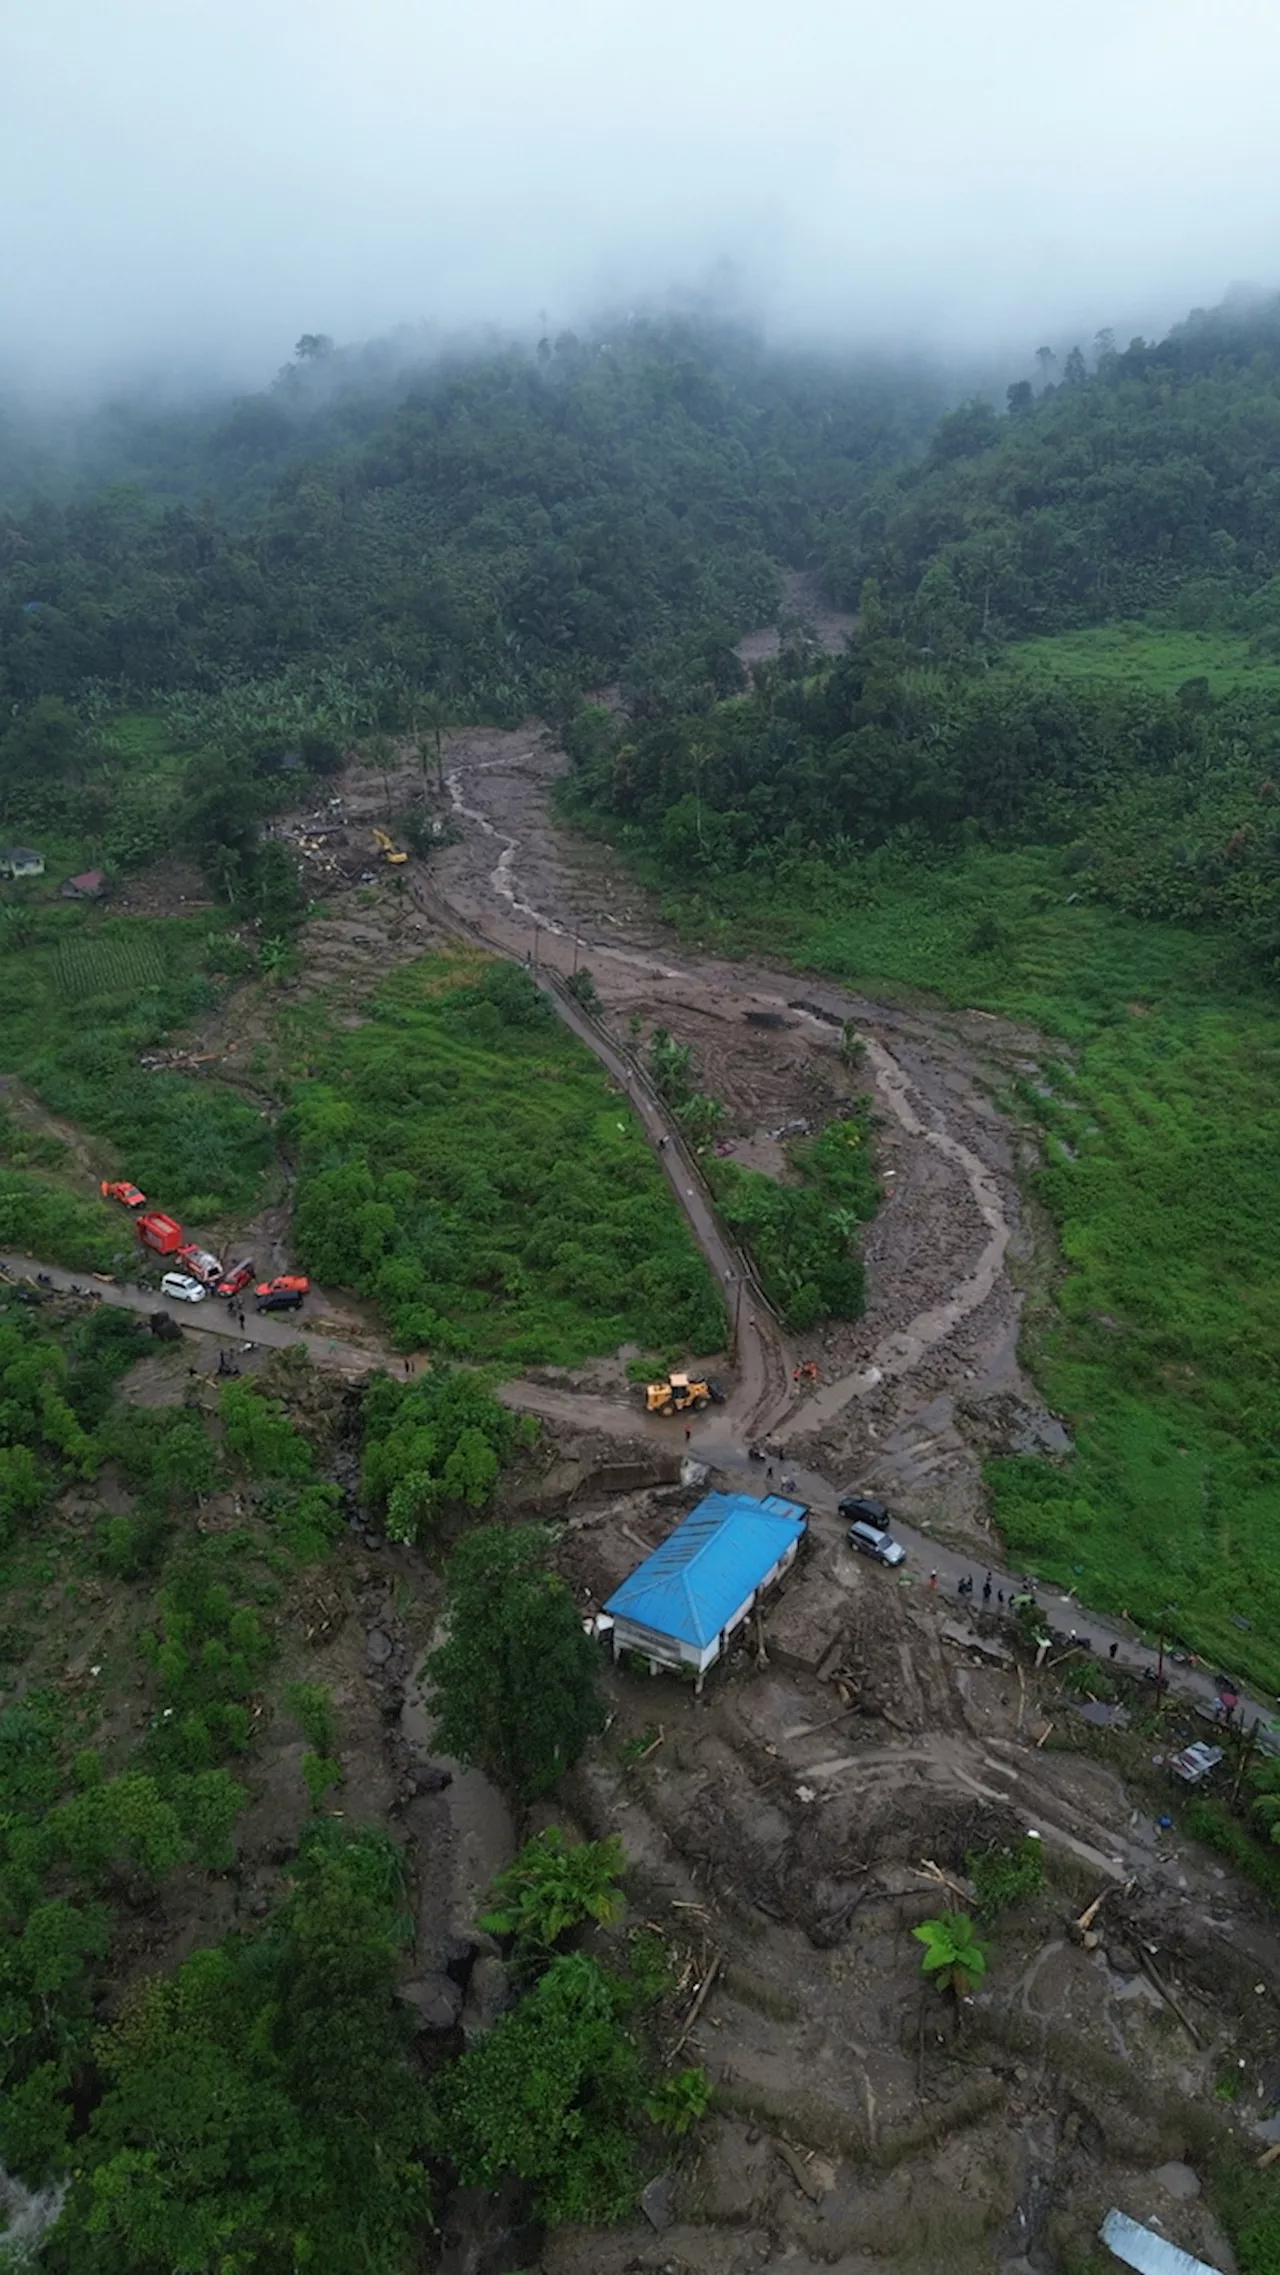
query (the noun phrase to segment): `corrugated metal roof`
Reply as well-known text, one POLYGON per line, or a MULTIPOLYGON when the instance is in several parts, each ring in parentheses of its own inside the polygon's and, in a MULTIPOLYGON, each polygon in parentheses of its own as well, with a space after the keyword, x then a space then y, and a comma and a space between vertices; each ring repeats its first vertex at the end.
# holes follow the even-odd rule
POLYGON ((701 1648, 712 1642, 806 1527, 805 1506, 772 1495, 759 1500, 745 1494, 712 1493, 704 1498, 660 1547, 631 1574, 603 1608, 615 1618, 630 1621, 653 1632, 701 1648))
POLYGON ((1142 2275, 1220 2275, 1220 2271, 1190 2254, 1113 2208, 1108 2214, 1099 2232, 1101 2239, 1119 2260, 1142 2275))

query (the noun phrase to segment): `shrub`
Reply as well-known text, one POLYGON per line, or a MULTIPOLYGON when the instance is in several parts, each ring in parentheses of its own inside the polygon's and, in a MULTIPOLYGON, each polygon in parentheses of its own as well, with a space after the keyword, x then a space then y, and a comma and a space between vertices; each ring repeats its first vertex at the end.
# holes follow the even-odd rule
POLYGON ((495 2187, 511 2174, 531 2185, 537 2216, 549 2222, 600 2222, 621 2219, 633 2207, 635 2187, 635 2155, 631 2128, 643 2098, 639 2055, 627 2026, 630 1992, 583 1953, 555 1959, 536 1987, 443 2075, 437 2094, 437 2137, 467 2186, 495 2187))
POLYGON ((621 1842, 616 1836, 597 1842, 568 1843, 561 1829, 553 1825, 529 1841, 510 1865, 492 1884, 492 1907, 479 1922, 488 1932, 512 1939, 516 1967, 528 1967, 546 1959, 560 1941, 575 1928, 591 1921, 605 1926, 621 1915, 623 1898, 619 1882, 624 1862, 621 1842))
POLYGON ((921 1964, 922 1972, 933 1977, 942 1991, 952 1990, 957 1997, 970 1993, 982 1980, 987 1968, 987 1952, 977 1938, 972 1920, 964 1913, 946 1912, 917 1926, 911 1932, 925 1947, 921 1964))
POLYGON ((1030 1900, 1043 1887, 1045 1875, 1043 1842, 1034 1835, 1027 1835, 1018 1843, 991 1847, 966 1855, 965 1869, 977 1892, 977 1910, 983 1919, 993 1919, 1014 1904, 1030 1900))

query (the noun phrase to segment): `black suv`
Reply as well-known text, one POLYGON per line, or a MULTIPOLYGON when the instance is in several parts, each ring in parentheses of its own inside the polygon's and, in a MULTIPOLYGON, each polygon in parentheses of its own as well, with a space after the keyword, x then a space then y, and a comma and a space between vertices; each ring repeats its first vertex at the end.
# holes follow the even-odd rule
POLYGON ((841 1518, 848 1522, 858 1521, 869 1524, 882 1531, 888 1531, 891 1519, 887 1505, 877 1498, 862 1496, 851 1496, 842 1499, 838 1504, 838 1511, 841 1518))
POLYGON ((304 1302, 300 1292, 280 1290, 258 1298, 256 1302, 256 1311, 261 1313, 299 1310, 304 1302))

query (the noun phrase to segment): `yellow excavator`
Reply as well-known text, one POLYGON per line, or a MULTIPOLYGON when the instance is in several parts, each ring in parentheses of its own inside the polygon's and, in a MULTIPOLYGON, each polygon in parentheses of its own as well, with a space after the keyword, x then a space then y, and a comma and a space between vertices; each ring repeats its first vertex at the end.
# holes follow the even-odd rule
POLYGON ((393 841, 385 831, 375 827, 372 832, 375 848, 389 865, 400 865, 405 863, 408 857, 405 851, 396 848, 393 841))
POLYGON ((663 1379, 651 1382, 645 1388, 646 1411, 658 1415, 670 1415, 703 1410, 711 1403, 720 1404, 724 1402, 725 1392, 719 1383, 706 1379, 693 1378, 687 1373, 673 1373, 663 1379))

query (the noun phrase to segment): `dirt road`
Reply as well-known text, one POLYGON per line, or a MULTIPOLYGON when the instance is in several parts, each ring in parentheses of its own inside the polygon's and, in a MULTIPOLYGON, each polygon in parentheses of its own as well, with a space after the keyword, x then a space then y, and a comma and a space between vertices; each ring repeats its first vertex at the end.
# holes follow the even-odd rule
POLYGON ((38 1287, 37 1273, 48 1288, 98 1299, 148 1318, 156 1312, 166 1312, 179 1326, 236 1348, 288 1348, 301 1342, 317 1362, 363 1374, 381 1365, 394 1369, 404 1364, 380 1347, 361 1348, 301 1324, 302 1314, 246 1314, 244 1329, 226 1303, 213 1297, 196 1304, 177 1302, 133 1283, 98 1281, 92 1274, 76 1273, 15 1253, 0 1253, 0 1269, 18 1283, 38 1287))

